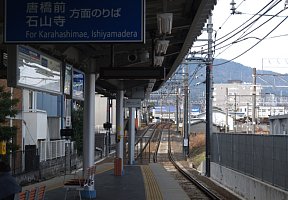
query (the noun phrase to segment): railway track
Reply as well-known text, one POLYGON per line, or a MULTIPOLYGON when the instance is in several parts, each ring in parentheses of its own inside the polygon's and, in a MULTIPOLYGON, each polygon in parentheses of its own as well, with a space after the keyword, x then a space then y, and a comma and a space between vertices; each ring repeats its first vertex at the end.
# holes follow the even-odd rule
MULTIPOLYGON (((196 195, 196 194, 202 198, 203 198, 203 195, 205 195, 209 198, 207 199, 220 200, 222 199, 219 197, 208 189, 208 188, 195 178, 179 163, 175 160, 174 156, 171 151, 171 141, 170 132, 169 130, 168 137, 168 156, 170 161, 177 170, 182 175, 190 182, 194 185, 201 191, 199 195, 197 191, 196 193, 194 190, 194 195, 196 195)), ((195 196, 193 197, 195 198, 195 196)))
POLYGON ((136 155, 135 156, 135 160, 141 160, 142 165, 144 163, 157 162, 157 154, 161 140, 162 132, 165 129, 170 128, 171 124, 163 124, 159 123, 149 127, 148 128, 140 137, 135 145, 135 147, 139 147, 140 145, 140 151, 135 151, 136 155))
MULTIPOLYGON (((136 161, 140 164, 144 164, 146 163, 153 162, 153 154, 155 151, 155 142, 161 139, 161 134, 162 126, 165 126, 160 123, 156 123, 158 124, 149 124, 143 132, 137 136, 136 135, 135 146, 135 161, 136 161)), ((126 139, 125 144, 125 159, 128 159, 128 142, 126 139)))
POLYGON ((159 150, 156 161, 160 162, 164 167, 179 183, 187 194, 191 199, 199 199, 203 200, 208 199, 218 200, 233 199, 240 199, 226 190, 219 186, 214 183, 206 177, 202 176, 195 170, 190 167, 185 160, 182 150, 182 136, 178 133, 174 131, 170 131, 170 127, 166 129, 162 129, 162 138, 161 143, 158 148, 159 150))

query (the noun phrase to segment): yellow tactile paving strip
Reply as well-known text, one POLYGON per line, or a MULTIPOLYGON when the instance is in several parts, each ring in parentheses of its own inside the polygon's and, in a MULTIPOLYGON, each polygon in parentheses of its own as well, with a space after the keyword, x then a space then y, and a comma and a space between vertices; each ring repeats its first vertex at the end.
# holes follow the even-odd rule
POLYGON ((100 174, 110 170, 114 169, 114 164, 112 163, 106 163, 108 164, 103 164, 101 168, 97 166, 96 167, 96 174, 100 174))
POLYGON ((154 175, 152 171, 149 166, 145 165, 144 165, 140 167, 143 175, 144 183, 145 186, 146 200, 163 200, 162 194, 159 187, 154 175))

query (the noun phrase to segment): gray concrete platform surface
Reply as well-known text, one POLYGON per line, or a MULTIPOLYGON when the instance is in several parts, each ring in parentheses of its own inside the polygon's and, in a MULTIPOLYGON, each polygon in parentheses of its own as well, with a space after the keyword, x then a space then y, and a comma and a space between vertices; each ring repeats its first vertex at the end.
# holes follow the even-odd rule
MULTIPOLYGON (((145 188, 142 174, 140 166, 124 166, 125 174, 122 176, 114 176, 113 170, 111 170, 95 175, 95 179, 96 197, 97 200, 110 200, 114 199, 121 200, 137 199, 138 200, 145 200, 145 188)), ((48 191, 47 191, 45 196, 45 200, 60 200, 64 199, 65 195, 66 189, 62 187, 48 191)), ((79 199, 77 191, 69 191, 66 199, 79 199)))
MULTIPOLYGON (((177 182, 170 175, 161 164, 138 165, 124 166, 124 176, 114 176, 113 163, 103 163, 97 167, 94 184, 96 189, 96 200, 154 200, 156 196, 159 200, 173 200, 177 199, 185 200, 189 198, 177 182)), ((22 188, 22 191, 28 190, 34 187, 37 187, 41 185, 46 185, 47 190, 45 196, 45 200, 61 200, 65 199, 66 188, 64 188, 63 183, 74 176, 69 175, 59 177, 32 185, 22 188)), ((72 190, 68 192, 67 199, 80 199, 78 191, 72 190)), ((77 173, 80 174, 81 170, 77 173)))

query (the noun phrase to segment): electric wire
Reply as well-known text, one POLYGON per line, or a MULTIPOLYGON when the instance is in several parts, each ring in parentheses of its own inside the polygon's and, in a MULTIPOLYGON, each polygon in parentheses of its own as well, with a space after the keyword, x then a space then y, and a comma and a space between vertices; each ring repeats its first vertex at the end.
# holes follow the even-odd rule
POLYGON ((282 37, 287 37, 288 35, 288 34, 281 34, 283 35, 279 35, 268 37, 265 39, 270 39, 282 37))
MULTIPOLYGON (((224 48, 233 44, 241 42, 248 39, 256 39, 260 40, 260 38, 256 37, 248 37, 246 38, 241 39, 243 40, 234 41, 230 43, 220 47, 219 47, 214 50, 220 50, 224 48)), ((288 35, 288 34, 280 34, 282 35, 277 35, 265 38, 265 40, 277 38, 282 37, 287 37, 288 35)), ((222 52, 218 54, 214 57, 218 57, 221 53, 222 54, 222 52)))
MULTIPOLYGON (((227 37, 228 36, 236 31, 237 31, 238 32, 237 33, 232 36, 233 37, 239 33, 244 30, 256 21, 258 21, 263 15, 260 16, 251 22, 239 31, 238 31, 237 30, 243 26, 251 20, 261 12, 266 9, 269 5, 275 1, 276 0, 273 0, 271 1, 267 4, 255 14, 245 22, 243 23, 239 26, 233 30, 231 31, 227 34, 223 36, 218 39, 217 40, 217 41, 227 37)), ((281 2, 281 0, 277 0, 279 1, 277 3, 266 10, 263 14, 265 14, 274 8, 277 4, 281 2)), ((230 39, 231 37, 231 36, 229 37, 230 39)))
MULTIPOLYGON (((223 28, 223 27, 229 19, 233 14, 231 12, 230 14, 227 18, 218 29, 216 32, 217 32, 221 29, 223 28)), ((236 10, 240 7, 245 0, 241 0, 243 1, 236 7, 236 10)))
POLYGON ((284 10, 280 10, 277 14, 272 16, 272 17, 261 24, 257 27, 251 31, 240 37, 237 39, 240 39, 244 37, 245 37, 258 29, 270 21, 277 16, 277 15, 286 10, 287 9, 282 9, 284 10))
MULTIPOLYGON (((275 16, 273 14, 269 14, 261 15, 263 14, 258 14, 260 17, 260 15, 263 16, 269 16, 267 17, 275 16)), ((240 12, 242 13, 238 13, 240 14, 253 15, 255 14, 247 13, 240 12)), ((287 17, 283 15, 279 15, 275 17, 283 17, 281 18, 287 17)))
MULTIPOLYGON (((229 40, 243 31, 248 28, 260 19, 265 14, 272 10, 272 8, 273 8, 281 2, 281 0, 279 0, 272 6, 265 11, 262 15, 258 17, 253 21, 251 22, 240 30, 233 34, 232 36, 228 37, 231 34, 243 26, 251 20, 261 12, 266 9, 269 5, 274 1, 276 0, 272 0, 267 4, 252 17, 247 20, 247 21, 243 23, 239 26, 225 35, 218 39, 214 41, 214 49, 221 44, 229 40), (226 39, 216 44, 217 41, 224 39, 225 37, 226 39), (227 37, 229 38, 226 38, 227 37)), ((196 54, 200 52, 194 51, 192 52, 196 54)), ((208 49, 209 48, 202 50, 200 51, 207 51, 208 49)), ((207 43, 206 45, 203 46, 207 46, 207 43)), ((192 47, 193 48, 196 46, 192 47)))
MULTIPOLYGON (((274 18, 275 18, 275 16, 279 14, 285 10, 287 9, 284 9, 278 12, 278 13, 267 20, 261 24, 257 27, 252 30, 244 35, 242 33, 242 36, 241 36, 235 41, 229 44, 228 43, 228 47, 219 53, 218 53, 216 57, 215 55, 215 58, 222 54, 223 53, 231 47, 232 45, 245 40, 248 39, 252 38, 260 40, 260 39, 256 37, 252 37, 244 38, 261 27, 267 23, 274 18), (241 39, 243 40, 240 40, 241 39)), ((226 44, 225 46, 227 46, 226 44)))
MULTIPOLYGON (((231 13, 222 24, 219 28, 218 26, 218 31, 217 29, 216 33, 221 29, 222 29, 225 24, 229 19, 232 15, 232 13, 231 13)), ((207 45, 208 44, 204 44, 204 45, 193 46, 194 48, 203 47, 207 45)), ((241 0, 243 1, 235 8, 238 9, 240 7, 245 0, 241 0)), ((242 26, 237 27, 239 28, 242 26)), ((250 20, 249 18, 248 22, 250 20)))
POLYGON ((246 50, 237 56, 229 60, 222 63, 220 63, 212 66, 217 66, 225 64, 230 62, 238 58, 246 53, 252 49, 256 46, 268 36, 280 26, 288 17, 288 16, 286 17, 277 25, 268 33, 256 43, 246 50))
MULTIPOLYGON (((226 45, 218 48, 219 49, 214 49, 216 50, 221 49, 227 46, 229 46, 228 48, 232 45, 236 43, 251 38, 255 38, 260 40, 254 45, 236 57, 227 62, 229 62, 241 56, 253 48, 266 38, 267 39, 285 36, 288 36, 288 34, 281 35, 277 36, 267 37, 269 35, 284 22, 287 18, 287 17, 273 29, 261 39, 254 37, 242 38, 245 37, 265 24, 273 18, 278 16, 276 15, 270 15, 273 17, 271 18, 256 28, 243 36, 243 35, 251 26, 252 25, 263 16, 266 16, 263 14, 254 14, 254 16, 240 26, 224 36, 218 39, 217 40, 217 41, 229 35, 236 30, 242 26, 250 20, 257 15, 259 15, 259 17, 247 26, 244 26, 246 27, 242 29, 232 36, 233 37, 243 30, 249 26, 250 26, 237 40, 232 42, 232 43, 226 45), (243 40, 238 40, 241 39, 243 40)), ((276 3, 268 9, 265 13, 266 13, 276 6, 280 1, 279 1, 276 3)), ((267 4, 264 8, 261 9, 258 13, 260 12, 273 2, 272 0, 271 2, 267 4)), ((171 91, 167 94, 167 98, 169 96, 171 92, 174 88, 172 87, 171 91)), ((230 17, 231 15, 225 20, 225 21, 222 26, 223 26, 230 17)), ((221 63, 213 66, 216 66, 227 63, 226 61, 225 63, 221 63)), ((189 87, 192 82, 193 78, 192 78, 188 85, 189 87)), ((230 39, 231 37, 230 38, 218 44, 216 45, 218 45, 230 39)), ((202 45, 198 47, 205 46, 207 45, 202 45)), ((244 3, 242 2, 246 0, 244 0, 240 3, 244 3)), ((218 53, 217 57, 219 55, 218 53)), ((195 72, 196 71, 192 72, 195 73, 195 72)), ((280 11, 281 12, 284 10, 280 11)), ((216 33, 215 36, 216 38, 216 33)), ((216 44, 214 47, 215 48, 216 44)), ((196 47, 198 46, 193 46, 196 47)))
MULTIPOLYGON (((218 53, 216 57, 215 55, 215 59, 217 57, 227 50, 234 44, 245 40, 248 39, 252 38, 257 39, 260 41, 262 39, 255 37, 242 38, 244 37, 248 35, 262 26, 268 22, 276 16, 285 10, 286 10, 286 8, 280 11, 275 15, 273 16, 269 19, 263 23, 253 30, 239 38, 235 41, 230 44, 224 46, 224 47, 228 46, 228 47, 219 53, 218 53), (243 38, 244 39, 240 40, 239 39, 243 38)), ((219 49, 222 47, 218 48, 219 49)))

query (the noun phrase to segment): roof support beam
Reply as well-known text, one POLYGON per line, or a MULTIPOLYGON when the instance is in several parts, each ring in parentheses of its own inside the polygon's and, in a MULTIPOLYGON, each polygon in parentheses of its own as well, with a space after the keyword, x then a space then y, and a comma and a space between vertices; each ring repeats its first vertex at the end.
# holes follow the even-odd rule
POLYGON ((140 80, 159 79, 163 79, 164 77, 164 69, 159 67, 117 67, 113 68, 101 68, 100 71, 100 79, 112 79, 129 80, 133 79, 136 80, 140 80))

